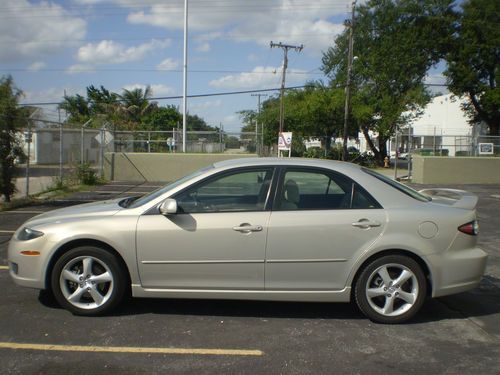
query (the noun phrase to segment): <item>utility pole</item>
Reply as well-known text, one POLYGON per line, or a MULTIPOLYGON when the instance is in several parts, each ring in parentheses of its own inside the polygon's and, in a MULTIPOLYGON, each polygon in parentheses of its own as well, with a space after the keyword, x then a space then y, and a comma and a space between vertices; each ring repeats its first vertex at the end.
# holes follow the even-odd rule
MULTIPOLYGON (((260 118, 261 108, 261 97, 266 97, 269 95, 267 94, 257 93, 259 94, 251 94, 251 96, 258 97, 258 118, 260 118)), ((263 123, 261 123, 261 131, 260 154, 264 153, 263 152, 263 147, 264 143, 263 138, 263 123)), ((257 143, 258 122, 258 120, 256 123, 256 145, 257 143)))
POLYGON ((288 64, 288 50, 292 49, 300 53, 304 47, 302 46, 304 45, 296 46, 284 44, 280 42, 278 43, 273 43, 271 40, 270 45, 271 48, 282 48, 284 53, 284 58, 282 72, 282 77, 280 95, 280 108, 279 129, 279 133, 283 133, 284 123, 284 91, 285 85, 286 71, 288 64))
POLYGON ((352 4, 352 9, 351 20, 346 20, 345 24, 349 29, 348 57, 347 81, 346 82, 345 92, 346 96, 345 101, 344 125, 343 140, 343 160, 346 161, 348 160, 347 142, 348 138, 348 122, 350 110, 350 89, 352 72, 353 54, 353 34, 355 19, 355 12, 356 0, 352 4))

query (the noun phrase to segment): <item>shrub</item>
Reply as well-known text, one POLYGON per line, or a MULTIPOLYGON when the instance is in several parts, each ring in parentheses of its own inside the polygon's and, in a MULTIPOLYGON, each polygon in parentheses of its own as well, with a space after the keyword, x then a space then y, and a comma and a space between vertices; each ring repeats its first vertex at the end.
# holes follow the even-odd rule
POLYGON ((83 163, 85 164, 78 165, 76 168, 76 179, 77 179, 79 183, 87 185, 94 185, 99 184, 100 180, 95 171, 90 165, 89 163, 83 163))

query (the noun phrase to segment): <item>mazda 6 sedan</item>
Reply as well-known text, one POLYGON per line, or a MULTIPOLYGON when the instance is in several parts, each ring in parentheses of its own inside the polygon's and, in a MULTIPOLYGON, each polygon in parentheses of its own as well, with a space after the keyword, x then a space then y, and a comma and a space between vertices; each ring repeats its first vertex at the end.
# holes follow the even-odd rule
POLYGON ((487 255, 477 245, 476 196, 461 190, 437 189, 418 192, 373 171, 348 163, 312 159, 250 158, 215 163, 139 198, 129 197, 59 209, 34 217, 19 228, 10 241, 8 255, 10 275, 18 285, 50 291, 61 306, 78 315, 98 315, 108 313, 129 293, 136 297, 148 297, 333 302, 355 301, 361 311, 374 322, 399 323, 410 319, 421 307, 427 296, 436 297, 462 292, 476 287, 484 273, 487 255))

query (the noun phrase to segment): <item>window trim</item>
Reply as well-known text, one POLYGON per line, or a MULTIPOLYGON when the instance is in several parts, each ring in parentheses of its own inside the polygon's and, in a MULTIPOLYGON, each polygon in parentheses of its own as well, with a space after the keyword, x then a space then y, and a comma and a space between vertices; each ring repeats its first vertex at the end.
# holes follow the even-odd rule
POLYGON ((361 185, 351 178, 344 174, 334 170, 319 167, 299 166, 281 166, 279 170, 277 178, 277 186, 275 189, 274 199, 273 200, 272 211, 281 212, 287 212, 291 211, 295 212, 304 211, 332 211, 351 210, 374 209, 383 209, 382 205, 365 189, 361 185), (345 208, 308 208, 292 210, 288 209, 281 209, 279 206, 280 198, 283 192, 285 175, 287 171, 299 172, 318 173, 322 173, 326 175, 331 179, 335 180, 335 177, 342 178, 351 184, 350 192, 351 197, 349 207, 345 208), (374 207, 360 208, 353 208, 352 205, 356 188, 359 192, 365 195, 374 203, 374 207))
MULTIPOLYGON (((273 196, 272 192, 275 188, 276 182, 277 167, 270 165, 260 166, 238 167, 216 173, 205 178, 195 183, 184 188, 168 198, 177 199, 178 196, 184 193, 188 190, 193 189, 217 179, 237 173, 243 173, 255 171, 271 170, 271 181, 263 210, 244 210, 226 211, 204 212, 179 212, 175 215, 211 214, 224 213, 260 212, 271 211, 274 196, 273 196)), ((164 201, 153 207, 154 211, 150 214, 162 215, 159 211, 159 207, 164 201)))

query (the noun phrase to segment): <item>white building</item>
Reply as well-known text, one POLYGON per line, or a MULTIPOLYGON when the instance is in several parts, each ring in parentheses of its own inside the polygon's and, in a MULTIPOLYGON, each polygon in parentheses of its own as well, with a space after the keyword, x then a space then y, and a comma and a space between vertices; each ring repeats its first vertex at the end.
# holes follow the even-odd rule
MULTIPOLYGON (((408 152, 408 135, 411 134, 411 147, 412 151, 419 150, 424 153, 439 154, 454 156, 458 153, 467 154, 472 152, 473 148, 474 129, 468 122, 467 116, 461 107, 461 103, 465 100, 454 96, 450 94, 434 97, 431 102, 426 106, 422 115, 400 130, 398 134, 397 144, 400 152, 408 152)), ((360 132, 360 151, 370 150, 363 135, 360 132)), ((388 150, 396 151, 396 139, 392 138, 388 145, 388 150)), ((376 133, 369 133, 377 146, 378 142, 376 133)))

